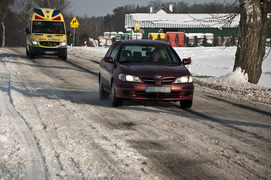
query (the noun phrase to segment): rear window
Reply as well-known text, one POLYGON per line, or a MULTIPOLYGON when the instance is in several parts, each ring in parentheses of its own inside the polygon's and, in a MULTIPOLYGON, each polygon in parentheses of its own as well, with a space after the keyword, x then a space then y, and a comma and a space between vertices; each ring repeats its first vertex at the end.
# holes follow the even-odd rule
POLYGON ((179 58, 173 50, 168 46, 151 46, 131 45, 123 45, 119 55, 119 62, 122 63, 137 63, 141 62, 158 63, 181 64, 181 62, 179 58))
POLYGON ((65 32, 63 22, 59 22, 45 21, 33 21, 32 29, 32 33, 41 33, 58 34, 65 34, 65 32))

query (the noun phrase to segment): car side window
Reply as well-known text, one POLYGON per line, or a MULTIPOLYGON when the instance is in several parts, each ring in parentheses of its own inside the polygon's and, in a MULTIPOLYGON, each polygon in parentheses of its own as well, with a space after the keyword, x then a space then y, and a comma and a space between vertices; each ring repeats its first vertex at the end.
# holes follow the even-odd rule
POLYGON ((111 45, 107 52, 105 56, 106 57, 111 57, 110 54, 111 54, 113 49, 114 49, 115 45, 114 43, 112 46, 111 45))
POLYGON ((113 59, 114 62, 115 60, 115 59, 120 47, 120 43, 119 43, 117 44, 116 44, 109 56, 110 57, 114 58, 113 59))

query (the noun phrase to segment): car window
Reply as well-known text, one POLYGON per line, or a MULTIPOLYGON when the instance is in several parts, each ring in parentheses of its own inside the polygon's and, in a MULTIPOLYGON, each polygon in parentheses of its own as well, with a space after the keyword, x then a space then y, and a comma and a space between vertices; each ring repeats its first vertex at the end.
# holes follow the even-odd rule
POLYGON ((179 64, 181 63, 180 59, 172 49, 168 46, 151 46, 133 45, 126 45, 122 46, 121 51, 119 57, 119 62, 122 63, 128 63, 130 62, 134 63, 143 62, 166 63, 175 64, 179 64))
POLYGON ((113 46, 112 44, 105 55, 105 57, 110 57, 110 55, 116 44, 113 44, 113 46))
POLYGON ((116 45, 113 49, 109 56, 110 57, 114 58, 113 59, 113 61, 114 61, 119 50, 120 46, 119 42, 117 45, 116 43, 116 45))

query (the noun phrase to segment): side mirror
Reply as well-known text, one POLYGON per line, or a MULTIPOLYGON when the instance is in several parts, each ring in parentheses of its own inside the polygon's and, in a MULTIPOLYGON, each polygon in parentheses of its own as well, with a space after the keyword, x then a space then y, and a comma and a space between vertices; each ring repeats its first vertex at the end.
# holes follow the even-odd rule
POLYGON ((191 57, 184 59, 183 60, 183 64, 186 65, 191 64, 191 57))
POLYGON ((105 57, 104 60, 105 62, 112 63, 113 62, 113 58, 111 57, 105 57))
POLYGON ((29 29, 30 28, 26 28, 25 32, 26 34, 30 34, 29 29))

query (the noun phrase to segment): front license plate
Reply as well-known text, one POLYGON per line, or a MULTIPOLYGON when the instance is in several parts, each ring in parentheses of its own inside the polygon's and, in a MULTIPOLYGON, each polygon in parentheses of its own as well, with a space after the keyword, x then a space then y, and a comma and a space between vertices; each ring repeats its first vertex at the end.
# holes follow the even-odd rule
POLYGON ((145 90, 145 92, 150 93, 171 93, 171 87, 159 87, 151 86, 147 86, 145 90))
POLYGON ((54 55, 56 53, 53 51, 44 51, 44 54, 50 55, 54 55))

